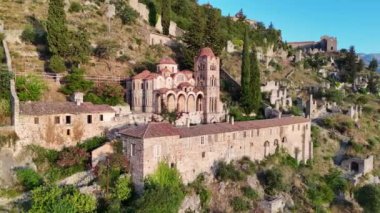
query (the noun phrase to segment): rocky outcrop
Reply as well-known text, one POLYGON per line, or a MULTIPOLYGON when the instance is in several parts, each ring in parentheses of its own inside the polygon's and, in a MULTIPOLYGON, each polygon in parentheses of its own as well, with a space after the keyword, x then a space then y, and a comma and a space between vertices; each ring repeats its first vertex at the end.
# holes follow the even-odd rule
POLYGON ((200 212, 201 208, 201 204, 200 197, 194 193, 190 195, 187 195, 184 199, 178 212, 180 213, 191 212, 197 213, 200 212))

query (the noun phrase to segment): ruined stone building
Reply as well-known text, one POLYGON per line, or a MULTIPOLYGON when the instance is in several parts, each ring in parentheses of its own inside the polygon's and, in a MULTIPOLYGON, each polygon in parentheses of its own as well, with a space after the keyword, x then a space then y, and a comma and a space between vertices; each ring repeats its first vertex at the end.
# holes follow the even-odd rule
POLYGON ((275 153, 281 147, 299 162, 305 162, 312 158, 313 153, 310 132, 311 126, 310 120, 302 117, 287 117, 287 118, 237 122, 223 123, 208 124, 193 126, 175 127, 168 123, 151 123, 130 128, 120 131, 123 142, 123 150, 129 161, 132 175, 133 182, 140 191, 143 186, 143 181, 146 176, 153 173, 160 161, 165 161, 172 167, 176 167, 180 173, 184 182, 187 183, 193 181, 200 173, 207 172, 211 173, 215 168, 217 161, 225 161, 238 160, 245 156, 249 157, 250 159, 259 161, 270 155, 275 153))
POLYGON ((194 72, 188 70, 178 71, 178 64, 171 58, 162 58, 157 66, 157 70, 153 72, 146 70, 128 79, 126 84, 127 92, 126 99, 131 106, 131 110, 138 113, 142 112, 160 114, 165 110, 172 112, 176 111, 182 115, 178 120, 182 120, 182 126, 187 118, 193 124, 219 122, 223 119, 225 114, 222 103, 220 100, 220 59, 214 55, 213 51, 209 48, 203 48, 195 59, 195 63, 194 72))
POLYGON ((27 144, 34 143, 47 148, 58 149, 69 146, 76 145, 77 142, 96 136, 103 134, 109 128, 114 125, 115 112, 109 105, 95 105, 91 103, 83 102, 83 94, 78 93, 75 97, 75 102, 21 102, 19 114, 17 117, 17 122, 15 129, 20 139, 20 142, 27 144))
POLYGON ((338 50, 337 42, 337 38, 335 37, 326 36, 322 36, 320 40, 320 41, 310 41, 294 42, 290 42, 288 43, 292 48, 296 49, 300 49, 304 51, 304 52, 308 52, 316 50, 326 52, 337 52, 338 50))
POLYGON ((270 102, 271 105, 275 107, 275 109, 279 110, 280 108, 284 109, 288 109, 292 107, 292 98, 288 95, 288 91, 286 88, 282 88, 280 87, 280 83, 275 81, 270 81, 263 85, 261 87, 261 92, 262 92, 268 93, 268 98, 270 102))

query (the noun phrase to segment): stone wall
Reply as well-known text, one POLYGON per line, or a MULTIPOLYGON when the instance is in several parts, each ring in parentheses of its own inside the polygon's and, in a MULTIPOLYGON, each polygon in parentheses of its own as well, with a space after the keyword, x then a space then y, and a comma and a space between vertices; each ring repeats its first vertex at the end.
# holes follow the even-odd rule
POLYGON ((72 146, 83 140, 104 134, 109 129, 114 125, 114 121, 115 113, 109 113, 75 114, 61 114, 37 116, 29 115, 20 115, 19 122, 16 131, 20 139, 21 145, 36 144, 46 148, 55 149, 62 149, 63 147, 72 146), (92 115, 92 122, 88 123, 87 116, 92 115), (67 116, 70 116, 70 122, 67 122, 67 116), (100 115, 103 115, 103 121, 101 121, 100 115), (59 123, 55 122, 58 118, 59 123))
POLYGON ((225 161, 238 160, 247 155, 252 160, 256 160, 260 161, 269 155, 274 154, 279 146, 285 150, 298 161, 306 162, 307 160, 312 158, 312 147, 310 134, 310 121, 305 123, 267 128, 249 130, 193 137, 180 138, 179 136, 173 136, 154 138, 148 138, 143 140, 125 136, 123 140, 124 151, 130 161, 135 184, 142 188, 143 178, 155 171, 159 162, 165 160, 169 165, 178 169, 185 183, 193 181, 200 173, 205 172, 212 173, 218 161, 225 161))
POLYGON ((149 45, 159 45, 174 46, 176 45, 176 41, 173 39, 167 36, 161 34, 155 33, 150 33, 148 37, 147 43, 148 41, 149 45))

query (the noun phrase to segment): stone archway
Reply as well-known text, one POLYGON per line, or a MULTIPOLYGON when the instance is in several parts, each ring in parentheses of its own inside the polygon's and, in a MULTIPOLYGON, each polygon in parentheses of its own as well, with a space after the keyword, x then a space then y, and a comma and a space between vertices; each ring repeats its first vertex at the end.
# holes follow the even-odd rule
POLYGON ((264 146, 264 157, 267 157, 269 155, 269 151, 270 145, 269 141, 265 141, 264 146))
POLYGON ((181 94, 178 96, 177 103, 177 108, 178 112, 186 112, 186 100, 185 95, 181 94))
POLYGON ((174 112, 176 108, 176 104, 175 95, 173 94, 168 94, 167 99, 167 108, 169 112, 174 112))
POLYGON ((197 97, 196 104, 196 111, 203 111, 203 97, 202 95, 198 95, 197 97))
POLYGON ((195 112, 196 110, 196 104, 194 95, 190 95, 188 96, 187 107, 187 111, 190 112, 195 112))

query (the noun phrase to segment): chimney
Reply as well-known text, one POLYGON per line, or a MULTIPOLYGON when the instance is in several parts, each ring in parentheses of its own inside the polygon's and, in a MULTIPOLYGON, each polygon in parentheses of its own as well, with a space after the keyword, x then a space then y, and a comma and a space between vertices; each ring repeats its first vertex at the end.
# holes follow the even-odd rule
POLYGON ((231 125, 234 125, 234 118, 235 117, 231 116, 231 123, 230 121, 231 125))
POLYGON ((83 93, 79 92, 75 92, 72 96, 72 102, 75 102, 77 106, 80 106, 83 102, 83 95, 84 97, 83 93))
POLYGON ((226 117, 226 122, 229 123, 230 121, 230 115, 227 114, 226 117))
POLYGON ((190 127, 190 119, 188 118, 186 118, 186 127, 190 127))

